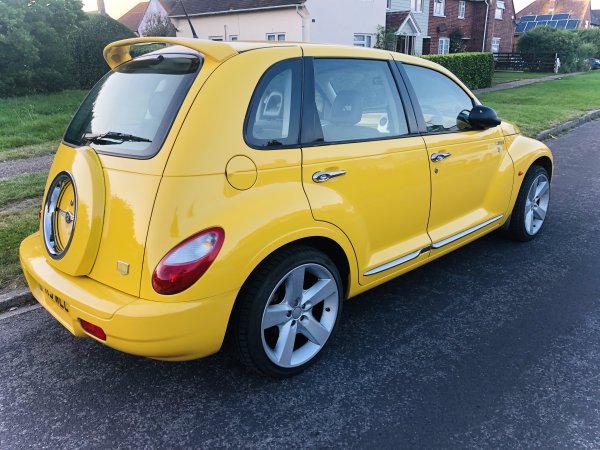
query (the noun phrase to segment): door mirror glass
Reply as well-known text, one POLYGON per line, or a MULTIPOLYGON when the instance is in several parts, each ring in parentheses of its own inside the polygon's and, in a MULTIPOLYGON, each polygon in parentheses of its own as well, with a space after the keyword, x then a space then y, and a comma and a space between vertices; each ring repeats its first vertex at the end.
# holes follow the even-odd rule
POLYGON ((473 128, 480 129, 486 129, 494 127, 500 125, 501 121, 498 117, 496 112, 491 108, 481 105, 476 105, 470 112, 468 118, 468 122, 473 128))

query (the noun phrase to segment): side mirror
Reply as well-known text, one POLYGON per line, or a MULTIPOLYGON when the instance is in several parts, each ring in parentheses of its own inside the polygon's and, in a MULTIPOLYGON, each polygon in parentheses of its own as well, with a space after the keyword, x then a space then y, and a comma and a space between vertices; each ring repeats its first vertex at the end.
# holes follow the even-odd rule
POLYGON ((498 117, 496 112, 491 108, 481 105, 476 105, 470 112, 468 118, 468 122, 472 127, 482 129, 486 129, 500 125, 501 121, 498 117))

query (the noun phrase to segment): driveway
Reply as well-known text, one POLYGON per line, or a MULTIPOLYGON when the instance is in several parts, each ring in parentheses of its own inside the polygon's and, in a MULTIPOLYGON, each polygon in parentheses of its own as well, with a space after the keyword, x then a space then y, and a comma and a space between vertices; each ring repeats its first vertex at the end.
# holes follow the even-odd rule
POLYGON ((239 366, 228 351, 204 360, 182 363, 158 362, 118 353, 88 340, 76 339, 40 309, 0 318, 0 448, 37 447, 62 448, 292 447, 461 448, 600 448, 600 122, 591 122, 550 143, 557 161, 549 215, 542 236, 530 243, 516 243, 495 234, 346 303, 340 330, 323 360, 295 379, 280 381, 261 378, 239 366))

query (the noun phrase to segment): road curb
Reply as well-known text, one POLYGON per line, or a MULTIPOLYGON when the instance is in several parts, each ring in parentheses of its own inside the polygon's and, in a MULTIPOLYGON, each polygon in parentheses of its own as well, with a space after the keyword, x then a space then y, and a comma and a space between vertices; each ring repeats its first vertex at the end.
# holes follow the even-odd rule
POLYGON ((36 300, 28 289, 21 290, 15 291, 0 295, 0 314, 13 308, 25 306, 36 303, 36 300))
POLYGON ((596 110, 590 112, 585 115, 552 128, 543 131, 536 136, 536 139, 543 141, 553 138, 557 135, 582 125, 593 120, 600 118, 600 110, 596 110))

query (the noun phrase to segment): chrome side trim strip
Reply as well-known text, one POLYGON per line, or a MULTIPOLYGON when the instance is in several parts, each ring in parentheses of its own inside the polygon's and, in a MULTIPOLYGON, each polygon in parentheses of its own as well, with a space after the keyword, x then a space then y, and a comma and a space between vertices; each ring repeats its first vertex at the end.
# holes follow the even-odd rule
POLYGON ((426 247, 426 248, 418 250, 402 257, 384 264, 380 266, 374 268, 364 273, 364 276, 368 276, 376 274, 384 271, 404 263, 414 259, 421 255, 424 252, 428 251, 430 247, 426 247))
POLYGON ((444 246, 464 237, 478 230, 503 218, 503 214, 495 217, 477 225, 445 239, 441 241, 436 242, 432 244, 432 249, 438 249, 444 246))

